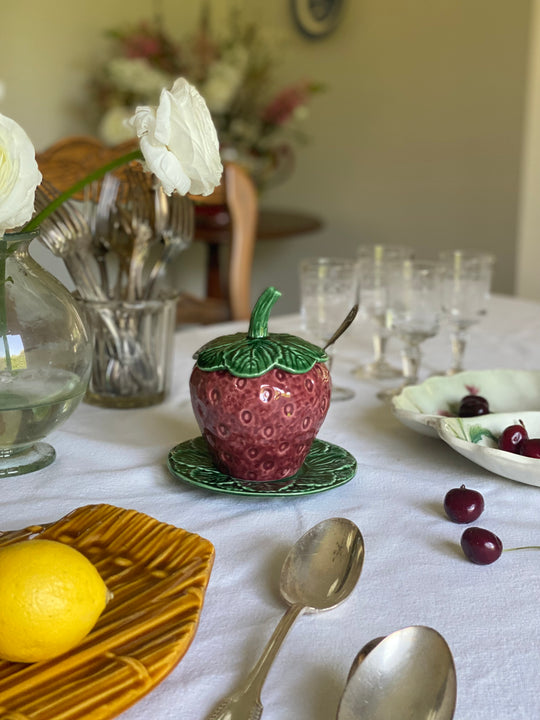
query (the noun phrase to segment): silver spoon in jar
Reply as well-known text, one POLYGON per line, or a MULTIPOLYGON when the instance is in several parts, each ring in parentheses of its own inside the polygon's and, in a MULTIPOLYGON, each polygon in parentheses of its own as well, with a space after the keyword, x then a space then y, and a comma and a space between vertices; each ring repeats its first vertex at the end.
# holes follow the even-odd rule
POLYGON ((391 718, 397 720, 451 720, 454 714, 456 701, 456 679, 455 668, 451 652, 446 642, 438 632, 426 626, 412 626, 397 631, 383 638, 377 638, 364 646, 353 662, 337 713, 337 720, 387 720, 391 718))
POLYGON ((352 323, 358 313, 359 305, 355 304, 348 313, 342 322, 334 332, 330 338, 323 347, 323 350, 325 350, 329 347, 336 342, 336 341, 348 328, 352 323))
POLYGON ((313 612, 328 610, 335 607, 347 598, 355 586, 362 570, 364 555, 364 545, 362 535, 354 523, 344 518, 330 518, 316 525, 300 538, 288 553, 281 570, 280 589, 282 597, 289 603, 289 607, 276 628, 260 658, 248 676, 242 688, 222 701, 206 720, 260 720, 263 708, 260 698, 261 690, 272 663, 288 631, 298 616, 306 610, 313 612))

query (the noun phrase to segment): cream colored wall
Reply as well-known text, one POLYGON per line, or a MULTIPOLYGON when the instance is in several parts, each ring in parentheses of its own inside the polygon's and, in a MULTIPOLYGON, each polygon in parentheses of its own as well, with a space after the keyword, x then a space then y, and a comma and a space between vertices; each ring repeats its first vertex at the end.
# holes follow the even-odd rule
MULTIPOLYGON (((495 290, 512 293, 515 264, 520 165, 530 3, 519 0, 509 3, 504 0, 441 0, 432 3, 425 0, 366 0, 348 3, 345 22, 327 42, 299 45, 297 54, 306 69, 317 66, 331 88, 326 97, 319 100, 312 127, 316 140, 299 158, 299 166, 293 181, 298 205, 315 209, 326 218, 327 228, 315 242, 297 241, 294 249, 298 256, 309 251, 347 252, 359 242, 379 241, 411 244, 420 252, 453 247, 474 247, 493 250, 497 256, 495 290)), ((287 202, 285 186, 268 197, 268 202, 287 202)))
MULTIPOLYGON (((264 205, 297 208, 321 215, 326 225, 320 233, 286 241, 258 243, 255 260, 254 295, 271 283, 285 292, 279 306, 282 311, 297 308, 296 267, 302 255, 328 253, 354 256, 357 243, 377 241, 412 244, 420 254, 455 246, 489 249, 497 253, 496 291, 513 292, 514 286, 521 149, 531 0, 346 0, 343 22, 332 36, 316 42, 303 38, 292 25, 288 1, 242 0, 246 12, 283 38, 281 77, 284 83, 302 77, 312 77, 328 85, 327 93, 314 99, 308 125, 312 143, 298 151, 296 171, 290 180, 261 198, 264 205)), ((3 9, 0 49, 0 78, 6 82, 7 94, 0 109, 23 124, 39 149, 64 134, 86 130, 84 117, 77 116, 72 109, 84 99, 84 81, 105 46, 102 30, 150 16, 152 4, 138 0, 55 1, 54 12, 37 0, 20 0, 3 9)), ((160 5, 171 32, 179 37, 194 27, 201 2, 162 1, 160 5)), ((186 284, 192 283, 193 267, 202 268, 202 248, 195 247, 186 254, 186 284)), ((219 25, 230 4, 227 0, 214 0, 213 7, 219 25)))

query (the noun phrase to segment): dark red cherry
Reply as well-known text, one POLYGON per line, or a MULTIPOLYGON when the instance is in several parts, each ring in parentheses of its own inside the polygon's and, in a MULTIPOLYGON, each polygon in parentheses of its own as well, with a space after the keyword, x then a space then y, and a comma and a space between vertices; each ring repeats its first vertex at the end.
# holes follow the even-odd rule
POLYGON ((516 453, 520 453, 521 451, 524 440, 528 439, 528 434, 521 420, 519 424, 514 424, 509 426, 504 429, 498 440, 498 448, 505 451, 516 453))
POLYGON ((459 417, 472 417, 487 414, 490 412, 487 399, 482 396, 476 395, 467 395, 461 400, 458 412, 459 417))
POLYGON ((484 509, 484 500, 481 493, 472 489, 466 488, 464 484, 458 488, 454 488, 448 491, 444 499, 444 509, 449 519, 453 522, 462 524, 475 521, 482 513, 484 509))
POLYGON ((523 440, 521 447, 521 454, 528 457, 535 458, 540 458, 540 438, 527 438, 523 440))
POLYGON ((503 550, 502 542, 499 537, 489 530, 478 527, 470 527, 465 530, 461 537, 461 546, 464 553, 469 560, 475 564, 484 565, 490 564, 496 561, 500 556, 503 550))

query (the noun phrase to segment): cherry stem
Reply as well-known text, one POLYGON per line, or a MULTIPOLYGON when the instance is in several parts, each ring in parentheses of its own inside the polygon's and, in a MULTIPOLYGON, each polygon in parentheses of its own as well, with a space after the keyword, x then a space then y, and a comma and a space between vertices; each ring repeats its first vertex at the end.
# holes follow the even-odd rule
POLYGON ((520 546, 522 547, 505 548, 504 547, 503 552, 507 552, 519 550, 540 550, 540 546, 520 546))

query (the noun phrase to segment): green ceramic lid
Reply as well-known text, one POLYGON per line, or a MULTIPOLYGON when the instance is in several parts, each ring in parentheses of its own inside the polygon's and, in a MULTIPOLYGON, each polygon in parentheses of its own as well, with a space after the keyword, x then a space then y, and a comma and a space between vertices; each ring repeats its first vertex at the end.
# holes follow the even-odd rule
POLYGON ((279 369, 295 374, 307 373, 317 362, 328 361, 328 357, 323 349, 295 335, 268 333, 268 324, 271 308, 282 293, 270 286, 261 294, 252 311, 248 334, 238 333, 219 337, 202 346, 194 355, 197 367, 204 371, 228 370, 233 376, 249 378, 261 376, 272 369, 279 369))

